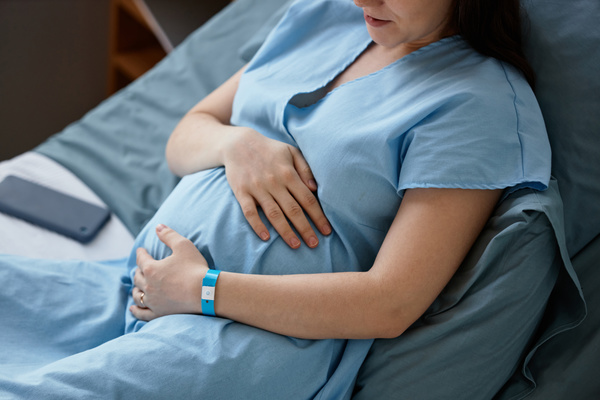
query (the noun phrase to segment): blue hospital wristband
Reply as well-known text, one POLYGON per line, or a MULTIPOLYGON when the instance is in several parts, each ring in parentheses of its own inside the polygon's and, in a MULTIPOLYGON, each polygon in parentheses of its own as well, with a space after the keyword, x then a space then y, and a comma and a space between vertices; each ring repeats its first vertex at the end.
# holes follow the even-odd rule
POLYGON ((202 284, 202 291, 201 298, 202 314, 212 316, 216 316, 214 308, 215 288, 218 277, 221 271, 209 269, 206 273, 203 279, 202 284))

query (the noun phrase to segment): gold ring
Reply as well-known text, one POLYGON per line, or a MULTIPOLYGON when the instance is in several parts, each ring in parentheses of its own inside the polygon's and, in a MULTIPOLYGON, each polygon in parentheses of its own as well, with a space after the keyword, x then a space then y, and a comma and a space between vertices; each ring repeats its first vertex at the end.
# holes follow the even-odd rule
POLYGON ((144 297, 145 293, 143 292, 141 292, 140 299, 140 303, 143 308, 147 308, 144 303, 144 297))

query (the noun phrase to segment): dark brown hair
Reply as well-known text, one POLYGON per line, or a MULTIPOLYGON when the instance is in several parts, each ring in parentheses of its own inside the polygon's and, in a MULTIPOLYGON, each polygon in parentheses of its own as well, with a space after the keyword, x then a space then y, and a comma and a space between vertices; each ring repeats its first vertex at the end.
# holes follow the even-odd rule
POLYGON ((520 6, 519 0, 454 0, 454 15, 453 21, 458 32, 475 50, 484 55, 489 56, 508 63, 520 70, 532 88, 534 88, 535 82, 534 71, 523 53, 522 20, 525 16, 520 6))

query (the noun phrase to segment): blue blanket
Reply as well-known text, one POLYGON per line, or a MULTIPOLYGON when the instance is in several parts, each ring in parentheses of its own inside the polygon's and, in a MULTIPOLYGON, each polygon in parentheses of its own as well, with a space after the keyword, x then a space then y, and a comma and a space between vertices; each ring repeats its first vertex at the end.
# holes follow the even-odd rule
MULTIPOLYGON (((103 262, 53 261, 0 255, 0 398, 73 399, 98 398, 157 399, 174 398, 244 398, 248 399, 293 398, 343 399, 351 395, 354 378, 372 341, 310 341, 281 336, 224 319, 193 315, 172 315, 144 323, 135 320, 126 310, 130 299, 132 259, 103 262)), ((485 398, 499 390, 514 371, 516 377, 504 388, 507 396, 528 392, 529 364, 538 347, 552 337, 579 323, 586 311, 560 232, 560 204, 556 183, 552 182, 549 190, 541 194, 528 189, 513 193, 501 204, 457 274, 425 315, 399 339, 376 341, 360 371, 356 399, 389 398, 401 394, 407 398, 437 398, 441 395, 457 394, 456 399, 468 392, 474 398, 485 398), (557 278, 559 283, 546 311, 544 307, 557 278), (522 353, 533 336, 537 343, 530 351, 522 353)))
POLYGON ((0 399, 84 399, 91 398, 114 399, 222 398, 269 399, 287 398, 291 392, 298 399, 318 398, 337 399, 349 398, 357 370, 372 341, 323 340, 319 341, 302 340, 278 335, 224 319, 195 315, 171 315, 146 323, 133 320, 127 309, 131 284, 127 260, 103 262, 55 261, 0 255, 0 280, 4 288, 0 292, 0 399), (124 334, 126 319, 131 322, 128 334, 124 334))

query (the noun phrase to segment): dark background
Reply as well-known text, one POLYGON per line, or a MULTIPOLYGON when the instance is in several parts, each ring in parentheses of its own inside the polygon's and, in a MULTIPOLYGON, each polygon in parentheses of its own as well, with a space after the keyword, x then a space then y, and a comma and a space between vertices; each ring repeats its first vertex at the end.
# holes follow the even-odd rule
MULTIPOLYGON (((0 0, 0 161, 32 149, 48 137, 80 118, 107 97, 107 91, 110 0, 0 0)), ((182 14, 175 9, 179 4, 193 4, 200 9, 188 14, 196 18, 203 13, 203 17, 198 20, 198 26, 227 2, 212 0, 147 0, 147 5, 156 13, 155 17, 166 30, 171 27, 174 45, 186 36, 175 19, 182 14)))

